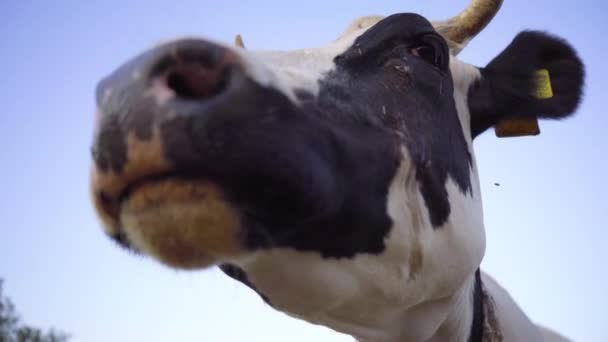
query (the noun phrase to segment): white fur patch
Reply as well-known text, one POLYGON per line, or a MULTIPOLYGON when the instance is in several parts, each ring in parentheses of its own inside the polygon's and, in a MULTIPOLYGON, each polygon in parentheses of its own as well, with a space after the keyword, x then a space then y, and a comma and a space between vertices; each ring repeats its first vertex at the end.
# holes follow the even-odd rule
POLYGON ((282 92, 295 102, 294 90, 305 90, 316 96, 319 90, 319 80, 334 67, 334 58, 348 49, 353 43, 356 38, 383 18, 378 16, 361 17, 353 23, 341 37, 327 45, 319 48, 312 48, 289 51, 254 51, 238 50, 245 63, 246 71, 251 78, 263 86, 272 87, 282 92))
POLYGON ((454 99, 464 135, 468 145, 469 151, 473 157, 471 130, 470 127, 470 114, 467 101, 468 101, 468 93, 471 86, 482 77, 478 68, 461 61, 456 56, 450 56, 450 68, 453 80, 454 88, 454 99))

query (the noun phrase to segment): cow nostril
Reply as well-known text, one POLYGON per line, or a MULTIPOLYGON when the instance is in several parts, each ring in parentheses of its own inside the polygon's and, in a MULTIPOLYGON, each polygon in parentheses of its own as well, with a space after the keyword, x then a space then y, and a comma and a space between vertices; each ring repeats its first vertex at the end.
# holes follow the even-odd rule
POLYGON ((228 67, 218 68, 209 68, 197 63, 190 63, 186 64, 181 64, 176 66, 169 71, 167 78, 167 86, 174 91, 177 96, 184 99, 193 99, 200 100, 209 98, 217 95, 223 91, 227 84, 230 72, 228 67))

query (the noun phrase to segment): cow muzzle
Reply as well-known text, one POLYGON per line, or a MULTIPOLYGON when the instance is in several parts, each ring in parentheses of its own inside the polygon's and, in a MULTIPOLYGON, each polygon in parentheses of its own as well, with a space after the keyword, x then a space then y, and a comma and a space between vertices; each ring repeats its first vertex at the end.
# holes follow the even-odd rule
POLYGON ((123 245, 156 257, 168 265, 181 268, 200 268, 242 254, 240 213, 226 199, 226 195, 216 183, 203 176, 213 173, 213 156, 217 156, 222 141, 221 137, 212 138, 205 122, 221 114, 226 120, 245 111, 240 106, 252 92, 250 88, 254 86, 245 76, 243 65, 237 53, 219 45, 201 40, 182 40, 163 45, 146 52, 131 60, 99 83, 97 90, 97 104, 96 129, 92 150, 93 159, 91 185, 94 204, 108 234, 123 245), (202 141, 206 144, 204 149, 196 145, 202 141))

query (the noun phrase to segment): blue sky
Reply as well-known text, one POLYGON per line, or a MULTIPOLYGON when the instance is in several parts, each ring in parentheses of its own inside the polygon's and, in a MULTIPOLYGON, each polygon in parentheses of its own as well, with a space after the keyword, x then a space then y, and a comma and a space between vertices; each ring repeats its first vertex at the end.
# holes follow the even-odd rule
MULTIPOLYGON (((467 0, 383 1, 309 1, 293 3, 274 1, 99 1, 0 1, 0 64, 3 70, 0 80, 0 277, 6 278, 5 288, 28 323, 45 327, 56 326, 74 334, 74 341, 348 341, 344 336, 289 318, 266 307, 253 293, 214 270, 192 273, 174 271, 121 251, 103 236, 92 210, 88 190, 89 151, 94 111, 93 93, 96 82, 123 61, 160 40, 183 35, 196 35, 231 42, 235 33, 242 33, 249 49, 286 49, 317 46, 335 39, 352 20, 360 15, 416 12, 435 19, 451 16, 466 5, 467 0)), ((608 342, 608 206, 606 202, 608 165, 608 118, 604 110, 608 85, 605 36, 608 31, 608 3, 604 1, 506 1, 494 22, 461 54, 461 59, 483 66, 523 28, 544 29, 567 38, 577 49, 588 67, 586 97, 576 117, 562 122, 542 122, 540 137, 499 140, 489 131, 475 142, 483 192, 488 248, 482 267, 503 284, 532 318, 579 341, 608 342)))

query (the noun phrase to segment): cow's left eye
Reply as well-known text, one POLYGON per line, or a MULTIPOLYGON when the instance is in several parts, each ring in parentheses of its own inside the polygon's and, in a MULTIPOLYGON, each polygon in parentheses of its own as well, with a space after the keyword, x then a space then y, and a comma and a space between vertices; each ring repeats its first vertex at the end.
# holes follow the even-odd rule
POLYGON ((441 68, 443 64, 441 54, 433 45, 421 45, 410 48, 410 53, 421 58, 430 64, 436 67, 441 68))

